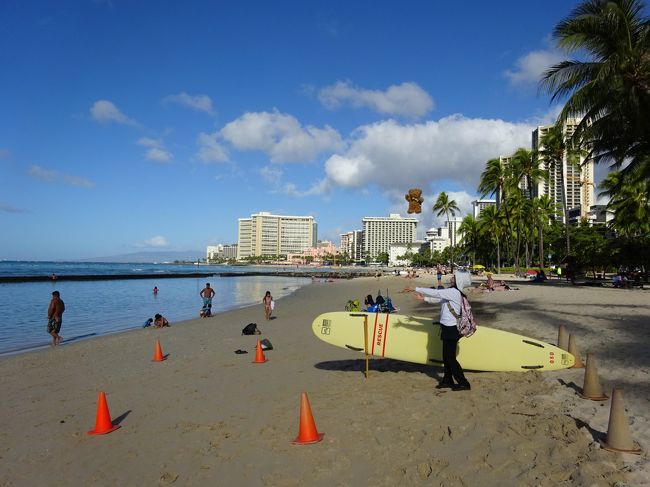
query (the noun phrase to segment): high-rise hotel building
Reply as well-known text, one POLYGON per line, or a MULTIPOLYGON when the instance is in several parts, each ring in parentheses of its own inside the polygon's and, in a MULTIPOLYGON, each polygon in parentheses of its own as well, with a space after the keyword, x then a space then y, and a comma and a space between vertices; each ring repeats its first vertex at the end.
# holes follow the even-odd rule
POLYGON ((379 253, 389 253, 390 245, 394 243, 407 243, 416 241, 416 229, 418 221, 416 218, 408 217, 402 217, 398 214, 391 214, 387 217, 365 217, 362 219, 363 231, 363 250, 364 258, 367 254, 372 258, 376 258, 379 253))
POLYGON ((317 236, 317 224, 312 216, 294 216, 276 215, 266 212, 260 212, 248 218, 239 218, 238 223, 238 235, 237 260, 252 256, 269 256, 286 255, 290 253, 301 253, 304 249, 316 246, 317 236))
MULTIPOLYGON (((538 160, 541 168, 548 171, 549 175, 548 181, 543 180, 538 183, 536 195, 549 195, 562 209, 562 180, 560 170, 564 172, 564 188, 566 195, 567 209, 580 207, 580 217, 588 218, 590 208, 594 203, 594 165, 592 159, 586 160, 582 155, 577 165, 570 164, 567 159, 567 155, 565 150, 565 156, 560 168, 550 164, 548 160, 542 159, 538 160)), ((533 150, 543 149, 541 143, 543 138, 553 127, 552 125, 539 126, 532 134, 532 144, 533 150)), ((580 120, 570 119, 565 124, 563 132, 566 141, 572 136, 580 120)), ((558 219, 563 222, 564 216, 560 208, 557 215, 558 219)))

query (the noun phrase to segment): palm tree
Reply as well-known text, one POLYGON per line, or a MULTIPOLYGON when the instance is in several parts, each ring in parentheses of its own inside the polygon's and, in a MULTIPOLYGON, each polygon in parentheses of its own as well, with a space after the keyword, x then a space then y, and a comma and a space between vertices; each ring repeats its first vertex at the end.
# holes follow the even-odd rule
POLYGON ((629 165, 622 171, 648 181, 650 175, 650 19, 642 17, 644 6, 642 0, 587 0, 576 7, 569 16, 555 27, 553 35, 559 46, 571 54, 586 55, 586 61, 567 60, 553 66, 544 74, 540 84, 540 89, 552 94, 552 100, 568 97, 558 121, 563 124, 568 118, 578 117, 582 119, 573 135, 584 147, 588 147, 595 161, 609 161, 617 168, 627 161, 629 165))
MULTIPOLYGON (((448 222, 450 221, 449 216, 450 212, 453 217, 458 211, 460 211, 455 200, 450 200, 448 196, 445 192, 441 192, 438 197, 433 207, 433 211, 436 212, 437 211, 436 215, 440 216, 445 213, 448 222)), ((454 264, 453 259, 453 242, 450 242, 451 258, 451 270, 453 271, 454 264)))
POLYGON ((458 229, 459 233, 463 234, 462 242, 467 249, 472 251, 472 262, 476 265, 476 252, 480 239, 480 230, 478 222, 473 215, 466 215, 463 219, 458 229))
POLYGON ((543 195, 538 198, 535 198, 534 202, 536 209, 538 230, 539 242, 539 254, 540 268, 544 268, 544 232, 550 219, 555 217, 558 211, 558 206, 549 195, 543 195))
POLYGON ((511 164, 515 180, 519 181, 523 180, 526 187, 527 197, 532 199, 534 195, 534 187, 542 180, 548 178, 548 172, 540 167, 538 159, 535 152, 524 148, 520 148, 513 154, 511 164))
POLYGON ((602 189, 600 196, 611 196, 607 207, 614 212, 614 217, 610 223, 611 227, 627 238, 646 235, 650 234, 650 199, 647 192, 647 187, 643 182, 630 178, 619 172, 612 172, 599 184, 602 189))
MULTIPOLYGON (((566 254, 570 255, 571 250, 569 228, 569 219, 566 194, 566 184, 564 170, 564 160, 569 165, 575 166, 579 161, 581 152, 573 146, 571 141, 567 139, 564 133, 563 126, 558 122, 541 138, 540 145, 538 152, 540 158, 544 159, 547 163, 549 168, 554 168, 560 176, 561 202, 565 226, 566 240, 566 254)), ((554 181, 550 181, 552 186, 556 186, 554 181)))
POLYGON ((502 236, 504 229, 504 224, 503 215, 496 206, 490 205, 483 209, 479 218, 479 224, 484 232, 488 235, 490 240, 496 240, 497 250, 497 273, 500 274, 501 270, 500 241, 500 237, 502 236))

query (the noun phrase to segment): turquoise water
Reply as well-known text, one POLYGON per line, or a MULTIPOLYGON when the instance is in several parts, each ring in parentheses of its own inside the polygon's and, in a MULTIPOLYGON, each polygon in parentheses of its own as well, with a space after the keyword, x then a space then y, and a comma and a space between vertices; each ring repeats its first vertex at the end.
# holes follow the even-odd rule
MULTIPOLYGON (((63 344, 82 339, 141 327, 147 319, 157 313, 163 314, 172 324, 197 317, 203 303, 199 293, 208 281, 217 293, 213 301, 213 313, 259 303, 267 289, 276 299, 287 295, 311 280, 303 277, 243 276, 234 277, 140 279, 130 280, 33 282, 0 284, 0 354, 29 350, 50 345, 51 338, 46 332, 48 304, 53 290, 58 290, 66 306, 61 334, 64 338, 63 344), (156 296, 151 292, 155 285, 160 290, 156 296)), ((109 273, 113 274, 198 271, 196 266, 170 266, 145 264, 13 263, 0 262, 0 275, 35 275, 96 274, 109 273)), ((234 268, 246 272, 254 269, 217 266, 200 266, 199 272, 231 272, 234 268)), ((260 316, 264 316, 260 304, 260 316)))

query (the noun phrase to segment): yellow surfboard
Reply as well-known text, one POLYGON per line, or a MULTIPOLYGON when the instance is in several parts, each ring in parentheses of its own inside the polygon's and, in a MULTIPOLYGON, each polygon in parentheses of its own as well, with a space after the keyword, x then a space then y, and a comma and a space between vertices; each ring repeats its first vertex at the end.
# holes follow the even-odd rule
MULTIPOLYGON (((365 349, 364 328, 364 317, 367 317, 367 350, 370 355, 423 364, 440 364, 442 360, 442 343, 440 337, 440 325, 433 323, 431 318, 415 317, 395 314, 336 312, 329 312, 319 316, 313 321, 312 330, 317 337, 329 344, 363 353, 365 349)), ((530 338, 510 332, 479 326, 475 334, 469 338, 460 338, 456 356, 464 369, 482 371, 496 371, 557 370, 571 367, 574 363, 573 355, 555 346, 530 338)))

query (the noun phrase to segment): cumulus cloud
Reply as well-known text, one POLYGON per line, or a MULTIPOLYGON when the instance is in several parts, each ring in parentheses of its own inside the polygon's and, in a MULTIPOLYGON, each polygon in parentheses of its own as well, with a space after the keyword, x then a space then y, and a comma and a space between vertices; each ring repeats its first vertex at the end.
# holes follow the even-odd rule
POLYGON ((512 86, 524 86, 537 85, 541 79, 544 72, 554 65, 562 61, 564 58, 560 51, 549 49, 543 50, 535 50, 519 58, 515 63, 515 67, 510 70, 506 70, 504 74, 512 86))
POLYGON ((163 164, 170 163, 173 158, 173 154, 165 149, 164 142, 160 139, 154 139, 146 137, 139 139, 137 143, 148 148, 145 154, 145 158, 163 164))
POLYGON ((198 159, 205 163, 218 162, 227 162, 229 158, 226 150, 219 142, 219 132, 210 134, 201 132, 197 138, 197 145, 199 146, 199 150, 197 154, 198 159))
POLYGON ((287 183, 280 187, 277 192, 290 196, 302 198, 303 197, 321 195, 325 195, 329 193, 331 189, 331 182, 326 179, 322 179, 315 183, 308 189, 304 191, 299 190, 298 186, 293 183, 287 183))
POLYGON ((362 89, 354 86, 348 81, 339 81, 333 85, 321 89, 318 95, 319 99, 324 106, 330 109, 335 109, 346 103, 354 107, 367 107, 382 114, 395 115, 411 118, 418 118, 430 112, 434 107, 434 102, 430 95, 415 83, 407 82, 397 85, 393 85, 384 91, 362 89))
POLYGON ((94 187, 95 183, 85 178, 63 173, 57 172, 59 171, 47 169, 37 165, 32 165, 28 173, 31 177, 50 183, 56 184, 61 183, 77 187, 90 188, 94 187))
POLYGON ((271 113, 265 112, 247 113, 235 120, 225 125, 219 133, 222 138, 241 150, 259 150, 265 152, 270 158, 272 162, 307 162, 312 161, 322 152, 339 150, 343 145, 340 133, 328 126, 321 128, 310 126, 302 126, 295 117, 275 111, 271 113))
POLYGON ((160 248, 169 246, 169 243, 166 237, 158 235, 160 236, 155 236, 143 241, 136 244, 137 247, 160 248))
POLYGON ((174 103, 191 109, 197 111, 213 115, 214 113, 212 101, 210 97, 206 95, 190 95, 182 91, 180 94, 167 96, 163 100, 164 103, 174 103))
POLYGON ((0 202, 0 212, 19 214, 26 213, 26 210, 25 210, 18 208, 6 203, 0 202))
POLYGON ((139 124, 134 120, 123 114, 111 101, 105 100, 99 100, 94 102, 90 109, 91 116, 96 121, 102 123, 111 123, 111 122, 129 125, 138 126, 139 124))
POLYGON ((529 147, 533 126, 491 119, 474 119, 455 115, 438 120, 419 124, 405 125, 389 120, 358 128, 346 152, 331 156, 325 163, 325 172, 328 179, 334 185, 350 188, 359 188, 372 184, 384 189, 397 188, 401 191, 414 186, 424 188, 428 186, 433 187, 440 181, 454 181, 462 185, 476 186, 487 160, 502 155, 510 155, 519 147, 529 147))

